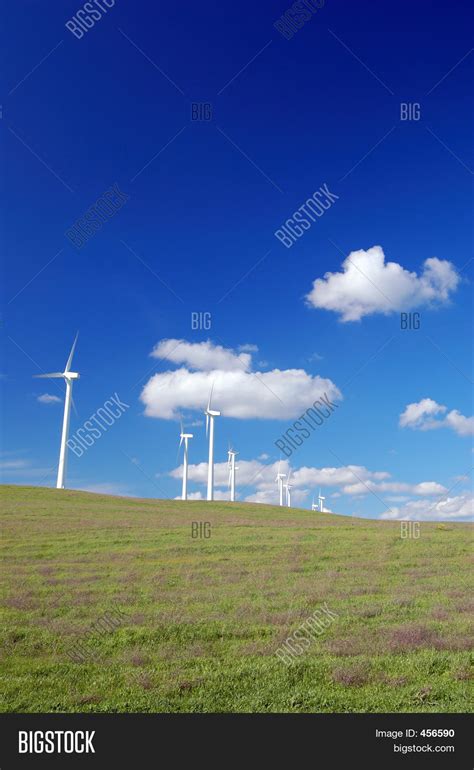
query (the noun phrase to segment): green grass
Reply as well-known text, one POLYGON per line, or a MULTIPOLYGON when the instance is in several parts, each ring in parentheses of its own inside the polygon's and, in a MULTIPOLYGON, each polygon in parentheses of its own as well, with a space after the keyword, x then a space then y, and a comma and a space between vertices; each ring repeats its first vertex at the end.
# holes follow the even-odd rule
POLYGON ((400 539, 400 523, 352 518, 262 505, 130 499, 33 487, 2 486, 1 493, 3 528, 3 589, 6 604, 2 619, 3 710, 23 712, 210 712, 214 711, 283 712, 456 712, 469 711, 469 611, 472 607, 469 558, 473 531, 469 524, 421 524, 419 540, 400 539), (324 602, 338 617, 289 668, 274 655, 280 644, 324 602), (90 629, 106 612, 118 607, 124 614, 121 625, 99 636, 90 629), (75 663, 66 654, 76 641, 88 641, 97 658, 75 663), (211 539, 191 539, 191 521, 211 521, 211 539))

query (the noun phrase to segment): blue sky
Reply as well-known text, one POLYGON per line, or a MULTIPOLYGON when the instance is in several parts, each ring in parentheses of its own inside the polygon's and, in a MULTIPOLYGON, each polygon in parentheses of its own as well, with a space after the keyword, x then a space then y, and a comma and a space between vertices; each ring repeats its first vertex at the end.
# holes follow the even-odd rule
MULTIPOLYGON (((150 497, 176 497, 180 491, 177 451, 180 412, 187 426, 201 421, 210 381, 215 381, 215 406, 224 412, 216 425, 216 462, 225 463, 229 441, 239 452, 238 491, 241 499, 275 500, 276 441, 315 399, 330 384, 338 407, 288 459, 294 474, 293 503, 307 507, 321 484, 331 511, 374 517, 467 518, 472 474, 472 360, 470 338, 472 306, 472 245, 469 202, 472 188, 472 116, 468 108, 473 61, 468 2, 458 2, 455 12, 439 2, 383 4, 326 1, 289 40, 272 26, 290 6, 285 1, 212 5, 115 2, 79 39, 64 26, 81 6, 65 0, 59 3, 19 2, 7 6, 2 75, 3 191, 3 481, 54 486, 63 404, 44 395, 63 397, 62 381, 33 380, 32 375, 63 368, 77 329, 80 333, 73 367, 82 375, 75 387, 71 435, 115 393, 130 407, 80 458, 69 453, 68 487, 150 497), (64 234, 114 183, 129 198, 79 250, 64 234), (324 184, 336 199, 288 249, 274 233, 324 184), (182 341, 180 361, 150 356, 164 339, 182 341), (420 329, 401 330, 400 312, 420 312, 420 329), (212 104, 212 120, 192 120, 192 103, 212 104), (211 313, 211 329, 192 329, 191 313, 211 313), (401 103, 419 104, 419 119, 401 120, 401 103), (215 365, 221 348, 227 349, 227 370, 215 365)), ((189 455, 193 466, 207 461, 204 425, 195 424, 189 455)), ((191 468, 190 489, 203 494, 205 466, 191 468)), ((217 468, 217 480, 227 478, 224 466, 217 468)))

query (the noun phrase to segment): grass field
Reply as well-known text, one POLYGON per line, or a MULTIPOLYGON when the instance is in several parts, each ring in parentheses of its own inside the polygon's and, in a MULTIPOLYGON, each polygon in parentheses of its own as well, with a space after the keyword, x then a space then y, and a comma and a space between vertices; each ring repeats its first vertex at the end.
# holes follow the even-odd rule
POLYGON ((469 557, 472 545, 472 528, 466 524, 421 524, 419 539, 402 539, 398 522, 366 520, 263 505, 131 499, 44 488, 1 486, 3 568, 2 667, 3 711, 34 712, 212 711, 243 712, 456 712, 469 710, 471 586, 469 557), (325 604, 338 616, 289 667, 274 652, 317 608, 325 604), (121 611, 119 623, 99 633, 95 624, 107 613, 121 611), (192 522, 210 522, 211 538, 192 538, 192 522), (77 663, 68 655, 78 642, 90 652, 77 663))

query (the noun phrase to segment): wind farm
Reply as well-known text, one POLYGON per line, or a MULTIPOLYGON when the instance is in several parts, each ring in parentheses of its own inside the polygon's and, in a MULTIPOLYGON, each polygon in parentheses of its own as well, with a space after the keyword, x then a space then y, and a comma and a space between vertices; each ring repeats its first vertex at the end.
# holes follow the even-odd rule
MULTIPOLYGON (((74 404, 72 393, 73 384, 81 375, 77 372, 71 371, 72 361, 76 348, 78 337, 77 333, 63 372, 44 373, 32 376, 36 378, 64 380, 66 388, 64 404, 64 412, 61 432, 57 479, 56 484, 57 489, 67 489, 67 463, 68 457, 71 408, 74 404)), ((207 487, 207 501, 213 501, 215 494, 215 419, 226 414, 212 406, 215 382, 211 386, 204 412, 206 423, 205 432, 208 443, 207 487)), ((182 449, 183 458, 182 467, 181 494, 180 499, 184 501, 188 501, 189 461, 190 442, 196 435, 185 431, 181 418, 178 451, 178 457, 182 449)), ((287 473, 281 472, 282 464, 281 457, 278 464, 278 471, 275 479, 279 506, 291 507, 291 491, 293 487, 291 480, 292 470, 289 466, 287 473)), ((239 453, 229 444, 227 456, 229 502, 235 502, 239 496, 236 483, 238 467, 236 463, 236 458, 239 453)), ((319 489, 318 504, 312 503, 311 510, 322 512, 331 512, 324 508, 324 498, 319 489)))

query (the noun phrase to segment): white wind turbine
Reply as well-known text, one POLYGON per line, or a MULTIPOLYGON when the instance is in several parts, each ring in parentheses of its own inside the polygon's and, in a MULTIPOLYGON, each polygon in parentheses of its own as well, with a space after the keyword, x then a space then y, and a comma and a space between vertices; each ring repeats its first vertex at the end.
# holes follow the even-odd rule
POLYGON ((291 473, 291 469, 288 474, 287 482, 283 485, 286 490, 286 497, 287 507, 291 507, 291 490, 292 486, 290 483, 291 473))
POLYGON ((58 489, 63 489, 65 485, 66 470, 67 464, 67 445, 69 429, 71 404, 72 400, 72 391, 73 381, 80 378, 79 373, 71 372, 72 360, 78 337, 77 333, 68 359, 66 365, 64 372, 57 372, 38 375, 33 375, 38 378, 61 378, 65 380, 66 386, 66 394, 65 398, 63 422, 58 469, 57 483, 56 485, 58 489))
POLYGON ((221 411, 211 410, 211 403, 214 384, 212 384, 207 407, 205 412, 206 418, 206 436, 209 435, 209 450, 208 471, 207 500, 212 502, 214 491, 214 418, 221 415, 221 411))
POLYGON ((286 474, 280 472, 281 463, 281 459, 279 462, 278 471, 275 481, 276 481, 278 485, 279 495, 279 505, 283 507, 283 480, 286 476, 286 474))
POLYGON ((321 490, 320 488, 318 498, 319 510, 320 512, 324 512, 324 503, 325 497, 321 495, 321 490))
POLYGON ((239 453, 229 447, 228 454, 229 482, 230 492, 230 501, 233 502, 235 501, 235 471, 238 469, 235 464, 235 457, 239 453))
POLYGON ((193 438, 193 434, 183 432, 183 426, 181 422, 181 429, 179 447, 180 448, 184 441, 183 471, 182 488, 182 500, 187 500, 187 490, 188 468, 188 443, 189 439, 193 438))
POLYGON ((313 495, 312 506, 311 510, 314 511, 319 511, 318 504, 314 502, 314 497, 313 495))

